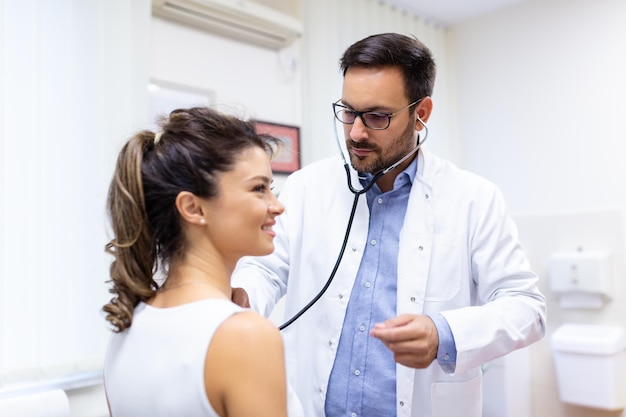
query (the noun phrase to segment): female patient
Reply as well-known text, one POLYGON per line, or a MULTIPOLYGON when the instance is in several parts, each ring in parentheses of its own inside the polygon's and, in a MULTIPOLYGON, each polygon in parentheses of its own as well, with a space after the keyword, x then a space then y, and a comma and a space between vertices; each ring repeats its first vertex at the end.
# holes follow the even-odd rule
POLYGON ((238 260, 244 255, 265 255, 274 251, 272 225, 284 210, 271 191, 272 172, 269 159, 275 144, 275 138, 256 134, 253 124, 203 108, 174 110, 163 123, 160 135, 145 130, 131 138, 121 150, 109 192, 107 207, 114 236, 105 249, 115 257, 110 269, 113 298, 103 309, 114 331, 107 351, 104 368, 105 388, 112 417, 165 416, 287 416, 286 381, 282 341, 277 328, 264 318, 231 302, 230 276, 238 260), (166 277, 159 286, 157 275, 166 277))

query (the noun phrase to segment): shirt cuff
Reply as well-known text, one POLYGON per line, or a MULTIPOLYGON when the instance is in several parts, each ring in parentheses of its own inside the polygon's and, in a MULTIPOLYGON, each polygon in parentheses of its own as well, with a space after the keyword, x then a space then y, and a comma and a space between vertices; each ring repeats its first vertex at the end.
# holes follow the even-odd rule
POLYGON ((456 362, 457 352, 454 337, 447 321, 441 313, 437 313, 428 316, 433 320, 438 333, 439 341, 437 356, 437 360, 442 369, 447 373, 454 373, 456 366, 456 362))

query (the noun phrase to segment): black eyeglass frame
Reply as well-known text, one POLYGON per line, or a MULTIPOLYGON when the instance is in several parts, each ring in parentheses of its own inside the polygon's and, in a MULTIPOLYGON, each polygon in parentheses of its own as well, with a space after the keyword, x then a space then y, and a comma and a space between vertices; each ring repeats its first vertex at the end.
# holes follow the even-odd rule
POLYGON ((332 103, 334 115, 337 120, 344 124, 351 125, 356 121, 357 116, 361 119, 362 123, 368 128, 374 130, 385 130, 390 126, 391 118, 414 105, 417 105, 424 98, 420 98, 395 112, 391 113, 372 111, 368 111, 362 112, 358 111, 339 103, 341 99, 337 100, 336 102, 332 103), (385 127, 373 127, 368 125, 364 116, 370 114, 380 117, 385 115, 387 119, 387 123, 385 127), (354 120, 351 122, 347 122, 341 119, 339 115, 340 112, 346 112, 346 111, 354 114, 354 120))

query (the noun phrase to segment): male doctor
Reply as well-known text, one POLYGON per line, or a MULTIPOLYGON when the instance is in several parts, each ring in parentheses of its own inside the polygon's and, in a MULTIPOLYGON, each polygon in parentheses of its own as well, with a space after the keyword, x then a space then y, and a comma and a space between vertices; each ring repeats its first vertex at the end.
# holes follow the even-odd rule
POLYGON ((391 33, 367 37, 347 48, 339 63, 344 76, 341 98, 333 106, 335 118, 343 128, 351 165, 349 178, 358 190, 374 180, 372 189, 356 198, 347 186, 344 166, 339 156, 314 163, 289 176, 279 197, 286 209, 276 225, 275 253, 266 257, 243 259, 233 277, 233 286, 244 287, 233 295, 248 297, 253 308, 267 315, 284 294, 286 318, 298 312, 323 287, 336 262, 355 197, 358 203, 346 250, 331 285, 319 301, 284 331, 288 377, 308 416, 405 417, 482 417, 482 364, 538 341, 545 333, 546 304, 518 240, 518 233, 498 189, 491 183, 417 147, 433 108, 432 94, 436 69, 430 50, 415 38, 391 33), (400 161, 399 165, 380 177, 373 176, 400 161))

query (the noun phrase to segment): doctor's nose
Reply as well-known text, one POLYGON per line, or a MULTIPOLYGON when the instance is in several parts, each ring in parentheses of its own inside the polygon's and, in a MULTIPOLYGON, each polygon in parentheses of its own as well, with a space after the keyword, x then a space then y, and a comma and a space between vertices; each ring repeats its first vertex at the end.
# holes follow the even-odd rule
POLYGON ((360 142, 368 139, 369 130, 363 122, 360 117, 356 117, 354 123, 349 125, 345 125, 347 130, 348 135, 350 139, 355 142, 360 142))

